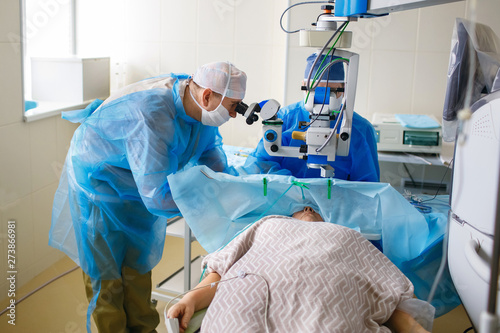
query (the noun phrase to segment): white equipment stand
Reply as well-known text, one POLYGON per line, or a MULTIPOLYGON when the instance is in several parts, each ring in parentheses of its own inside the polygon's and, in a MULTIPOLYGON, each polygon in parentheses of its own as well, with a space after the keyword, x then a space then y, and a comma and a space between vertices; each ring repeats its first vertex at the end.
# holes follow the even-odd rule
POLYGON ((456 143, 454 165, 448 253, 449 267, 453 281, 473 325, 481 333, 498 332, 498 271, 498 239, 500 220, 499 187, 500 153, 500 90, 485 97, 472 106, 475 110, 470 119, 464 122, 464 127, 456 143))

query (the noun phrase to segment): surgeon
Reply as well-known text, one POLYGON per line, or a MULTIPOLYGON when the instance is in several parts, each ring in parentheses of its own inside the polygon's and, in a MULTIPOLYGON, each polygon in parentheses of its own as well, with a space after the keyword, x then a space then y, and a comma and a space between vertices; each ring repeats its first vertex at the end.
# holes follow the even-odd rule
MULTIPOLYGON (((351 139, 348 156, 336 156, 334 162, 328 162, 335 170, 335 178, 354 181, 365 181, 378 182, 380 178, 375 131, 370 123, 354 111, 353 115, 351 139)), ((257 147, 249 156, 243 168, 247 173, 269 173, 290 174, 299 178, 315 178, 320 177, 320 169, 307 167, 307 161, 292 157, 282 157, 270 156, 265 150, 262 138, 257 147)), ((282 145, 300 147, 304 142, 300 140, 292 139, 292 132, 299 131, 299 122, 309 122, 309 112, 305 109, 304 100, 283 108, 278 112, 277 117, 283 120, 282 145)), ((329 87, 335 91, 336 101, 336 107, 340 109, 343 93, 345 76, 342 62, 337 62, 320 78, 319 87, 329 87)), ((319 68, 323 68, 338 57, 322 55, 313 69, 311 79, 315 76, 319 68)), ((304 77, 302 84, 306 84, 309 74, 318 54, 314 53, 308 57, 304 77)))
POLYGON ((49 244, 63 251, 82 267, 88 301, 87 330, 90 331, 91 313, 99 332, 155 332, 160 317, 151 302, 151 270, 160 260, 164 246, 167 218, 180 214, 170 194, 168 175, 190 165, 203 164, 222 172, 227 164, 218 127, 236 115, 235 108, 244 98, 246 87, 246 74, 228 62, 216 62, 201 66, 192 77, 185 74, 172 74, 144 80, 121 89, 104 101, 95 101, 85 109, 66 113, 62 117, 81 124, 74 134, 54 201, 49 244))

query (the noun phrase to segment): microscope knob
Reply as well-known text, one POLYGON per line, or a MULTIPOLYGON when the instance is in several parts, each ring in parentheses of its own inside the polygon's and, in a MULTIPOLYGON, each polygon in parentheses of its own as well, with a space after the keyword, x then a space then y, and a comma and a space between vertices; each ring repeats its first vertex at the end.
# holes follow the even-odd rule
POLYGON ((345 141, 349 138, 349 134, 345 132, 343 132, 340 136, 340 138, 344 141, 345 141))
POLYGON ((273 130, 269 130, 265 132, 265 139, 270 142, 272 142, 276 141, 277 137, 278 137, 277 133, 273 130))
POLYGON ((253 115, 248 116, 246 120, 246 122, 248 125, 252 125, 254 122, 258 120, 258 116, 255 114, 251 114, 253 115))

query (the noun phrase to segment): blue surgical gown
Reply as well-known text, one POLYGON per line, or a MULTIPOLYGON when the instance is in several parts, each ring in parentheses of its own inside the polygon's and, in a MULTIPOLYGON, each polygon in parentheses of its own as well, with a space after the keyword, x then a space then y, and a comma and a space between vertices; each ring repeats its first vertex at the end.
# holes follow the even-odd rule
POLYGON ((218 128, 206 126, 187 115, 184 109, 180 92, 188 75, 172 75, 148 79, 135 84, 133 89, 126 87, 103 102, 97 100, 84 110, 70 112, 62 117, 82 123, 73 135, 58 189, 55 195, 49 244, 63 251, 82 267, 91 278, 104 280, 120 278, 122 265, 138 270, 142 274, 151 270, 160 260, 164 246, 167 218, 180 214, 170 193, 167 176, 187 166, 202 163, 222 172, 227 165, 218 128))
MULTIPOLYGON (((329 163, 335 170, 335 178, 354 181, 365 181, 378 182, 380 179, 380 173, 378 161, 377 146, 375 132, 371 124, 365 119, 355 112, 353 114, 350 149, 348 156, 336 156, 334 161, 329 163)), ((307 167, 307 161, 298 158, 270 156, 265 150, 262 138, 257 147, 249 156, 243 168, 247 173, 267 173, 290 174, 298 178, 316 178, 320 177, 320 169, 310 168, 307 167)), ((304 142, 300 140, 296 140, 291 138, 293 131, 299 131, 299 121, 309 121, 309 117, 310 113, 305 109, 303 101, 282 108, 278 113, 278 117, 283 120, 282 145, 300 147, 304 142)))

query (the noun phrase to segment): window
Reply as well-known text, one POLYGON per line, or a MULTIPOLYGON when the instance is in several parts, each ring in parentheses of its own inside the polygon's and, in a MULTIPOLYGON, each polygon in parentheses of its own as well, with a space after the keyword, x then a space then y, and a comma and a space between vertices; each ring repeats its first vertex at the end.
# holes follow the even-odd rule
POLYGON ((78 56, 78 46, 76 42, 76 32, 77 13, 76 0, 23 0, 23 49, 24 93, 25 101, 24 120, 30 121, 58 114, 62 111, 83 108, 95 98, 105 98, 109 93, 109 58, 83 58, 78 56), (88 70, 95 71, 97 62, 99 70, 94 74, 89 75, 88 70), (91 83, 87 81, 97 75, 91 83), (99 84, 95 86, 95 79, 98 79, 99 84), (102 81, 98 75, 105 76, 102 81), (92 88, 87 87, 92 83, 92 88), (106 92, 102 93, 103 88, 106 92))

